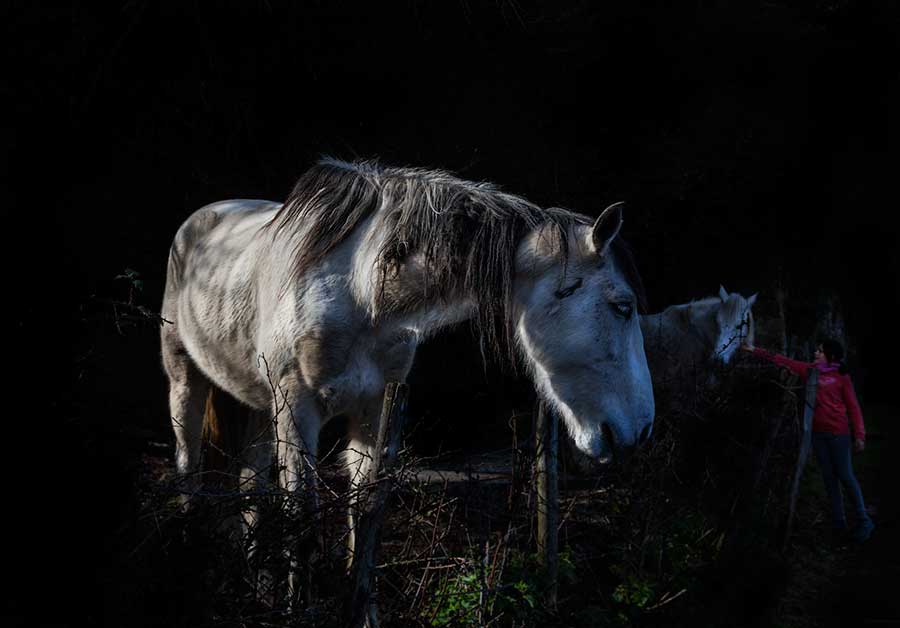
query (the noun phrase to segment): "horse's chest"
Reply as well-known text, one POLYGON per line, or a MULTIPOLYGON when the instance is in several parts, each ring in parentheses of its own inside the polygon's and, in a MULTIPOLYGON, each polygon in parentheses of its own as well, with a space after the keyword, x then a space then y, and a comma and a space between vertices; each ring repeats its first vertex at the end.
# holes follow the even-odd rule
POLYGON ((410 369, 415 350, 415 342, 412 334, 404 332, 400 334, 393 334, 387 339, 371 339, 367 342, 362 342, 350 348, 346 353, 342 368, 331 373, 320 389, 328 399, 326 405, 333 414, 348 413, 357 415, 370 406, 373 400, 381 400, 386 382, 391 381, 403 381, 410 369))
POLYGON ((349 396, 361 400, 370 398, 380 393, 386 383, 382 366, 370 352, 360 352, 352 356, 344 376, 349 396))
POLYGON ((334 373, 325 380, 314 385, 325 409, 327 415, 332 416, 339 414, 359 415, 375 399, 380 395, 384 388, 385 382, 384 372, 380 365, 366 352, 357 351, 348 355, 343 369, 334 373))

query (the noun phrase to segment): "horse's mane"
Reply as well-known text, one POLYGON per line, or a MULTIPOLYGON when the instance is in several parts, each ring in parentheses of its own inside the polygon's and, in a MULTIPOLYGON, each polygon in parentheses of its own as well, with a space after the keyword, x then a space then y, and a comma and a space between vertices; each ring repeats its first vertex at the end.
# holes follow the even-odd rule
MULTIPOLYGON (((546 230, 543 236, 557 240, 565 262, 569 261, 568 229, 575 225, 591 223, 589 217, 561 208, 542 208, 521 197, 504 192, 492 183, 467 181, 440 170, 384 166, 375 161, 347 162, 325 157, 301 176, 287 199, 268 227, 292 239, 294 278, 298 278, 346 239, 361 222, 381 209, 380 228, 385 231, 378 257, 383 285, 413 253, 420 256, 427 271, 425 292, 443 298, 457 294, 469 295, 477 304, 475 324, 484 346, 499 354, 502 342, 512 352, 510 316, 516 251, 522 238, 536 226, 546 230)), ((613 248, 628 281, 643 302, 643 286, 627 245, 617 237, 613 248)))

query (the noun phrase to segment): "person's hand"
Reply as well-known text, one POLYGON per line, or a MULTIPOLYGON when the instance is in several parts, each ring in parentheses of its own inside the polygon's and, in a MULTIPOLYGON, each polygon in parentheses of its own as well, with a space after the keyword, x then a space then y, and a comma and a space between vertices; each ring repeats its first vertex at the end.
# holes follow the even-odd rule
POLYGON ((745 341, 740 345, 740 349, 747 352, 752 352, 754 349, 753 345, 752 345, 745 341))
POLYGON ((860 453, 864 451, 865 447, 865 440, 863 439, 856 439, 854 442, 854 449, 856 453, 860 453))

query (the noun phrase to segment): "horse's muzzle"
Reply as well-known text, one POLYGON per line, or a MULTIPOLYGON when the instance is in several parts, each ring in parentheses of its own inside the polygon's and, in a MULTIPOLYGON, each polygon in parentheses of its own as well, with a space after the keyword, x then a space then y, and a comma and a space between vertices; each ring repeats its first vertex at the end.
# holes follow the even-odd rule
POLYGON ((653 421, 650 419, 639 422, 639 427, 633 431, 629 431, 627 428, 618 430, 613 428, 609 422, 604 422, 601 427, 601 432, 609 450, 619 456, 630 453, 635 449, 643 445, 649 441, 652 435, 653 421))

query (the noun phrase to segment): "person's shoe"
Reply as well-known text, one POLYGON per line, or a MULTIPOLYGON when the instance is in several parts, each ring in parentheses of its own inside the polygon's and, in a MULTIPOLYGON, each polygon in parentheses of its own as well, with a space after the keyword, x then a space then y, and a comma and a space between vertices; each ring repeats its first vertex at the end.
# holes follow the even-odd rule
POLYGON ((875 526, 869 519, 868 521, 858 524, 851 534, 851 540, 856 543, 862 543, 868 540, 875 526))

